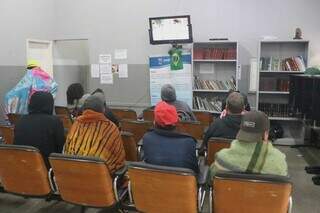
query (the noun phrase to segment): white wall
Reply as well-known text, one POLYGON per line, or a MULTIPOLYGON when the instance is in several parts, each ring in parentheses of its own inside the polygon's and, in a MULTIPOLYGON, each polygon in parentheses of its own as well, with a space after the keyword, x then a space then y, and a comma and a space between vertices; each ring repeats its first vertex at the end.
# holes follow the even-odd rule
POLYGON ((147 57, 152 54, 159 54, 167 51, 167 46, 158 47, 149 45, 148 36, 148 17, 185 14, 190 14, 192 18, 194 41, 204 41, 212 37, 227 37, 233 40, 238 40, 242 46, 240 59, 242 64, 248 64, 250 58, 257 55, 257 42, 262 35, 274 35, 282 39, 292 39, 296 27, 300 27, 303 32, 303 38, 311 41, 311 62, 320 64, 320 55, 316 55, 316 52, 320 53, 320 32, 319 27, 320 12, 320 0, 269 0, 265 1, 251 0, 159 0, 122 0, 112 1, 90 0, 56 0, 55 22, 57 27, 54 37, 59 38, 72 38, 85 37, 90 39, 91 59, 92 63, 96 62, 98 53, 111 52, 116 48, 129 48, 128 64, 147 64, 147 57))
POLYGON ((42 39, 45 40, 51 39, 54 29, 53 20, 54 22, 54 0, 0 0, 0 26, 1 30, 0 37, 0 65, 14 65, 25 66, 26 62, 26 38, 42 39))

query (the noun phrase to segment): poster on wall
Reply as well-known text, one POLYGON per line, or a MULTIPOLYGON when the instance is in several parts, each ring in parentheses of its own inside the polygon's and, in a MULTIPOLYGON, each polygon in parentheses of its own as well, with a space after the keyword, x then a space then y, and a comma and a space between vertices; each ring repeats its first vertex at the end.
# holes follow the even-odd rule
POLYGON ((183 68, 178 70, 172 70, 170 66, 171 64, 171 60, 169 55, 163 56, 153 56, 149 57, 150 75, 150 85, 151 105, 153 106, 157 104, 161 99, 161 89, 162 85, 167 84, 171 84, 175 87, 177 99, 186 102, 192 108, 192 83, 191 60, 191 54, 187 53, 182 55, 183 68))

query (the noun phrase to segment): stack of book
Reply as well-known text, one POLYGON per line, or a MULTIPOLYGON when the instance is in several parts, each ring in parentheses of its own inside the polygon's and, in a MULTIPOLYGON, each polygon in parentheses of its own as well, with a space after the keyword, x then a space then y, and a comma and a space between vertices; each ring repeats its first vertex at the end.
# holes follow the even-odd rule
POLYGON ((234 48, 195 48, 193 54, 193 58, 196 59, 203 59, 220 60, 235 60, 236 58, 236 49, 234 48))
POLYGON ((261 57, 260 62, 260 69, 263 71, 305 71, 306 68, 304 60, 302 56, 295 56, 297 57, 293 57, 282 59, 274 57, 261 57))
POLYGON ((287 79, 277 79, 273 77, 261 77, 260 84, 260 91, 289 91, 289 80, 287 79))
POLYGON ((279 104, 273 103, 275 104, 267 103, 259 103, 259 109, 267 114, 268 116, 273 117, 288 117, 292 116, 292 113, 290 113, 289 106, 288 104, 279 104))
POLYGON ((194 109, 208 111, 221 112, 222 105, 222 101, 216 98, 208 99, 210 98, 203 98, 196 96, 194 96, 193 101, 193 107, 194 109))
POLYGON ((195 75, 194 82, 194 89, 198 89, 211 90, 236 90, 236 86, 234 77, 227 81, 211 80, 206 80, 198 79, 195 75))

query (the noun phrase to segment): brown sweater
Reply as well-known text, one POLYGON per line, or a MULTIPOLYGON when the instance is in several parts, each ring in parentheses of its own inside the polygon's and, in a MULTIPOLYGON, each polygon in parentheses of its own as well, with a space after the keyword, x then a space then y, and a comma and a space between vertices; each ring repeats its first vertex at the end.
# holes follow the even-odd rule
POLYGON ((125 153, 119 130, 116 125, 109 120, 101 113, 96 112, 91 110, 85 110, 82 115, 78 117, 72 126, 68 134, 64 149, 64 154, 98 157, 104 160, 109 169, 110 173, 112 174, 118 169, 124 166, 125 157, 125 153))

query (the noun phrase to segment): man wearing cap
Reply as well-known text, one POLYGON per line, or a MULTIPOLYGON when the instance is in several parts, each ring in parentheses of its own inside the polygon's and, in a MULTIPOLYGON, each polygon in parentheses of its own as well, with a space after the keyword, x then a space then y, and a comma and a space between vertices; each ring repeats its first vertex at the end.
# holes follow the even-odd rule
POLYGON ((188 105, 188 104, 182 101, 176 99, 176 92, 174 87, 170 84, 166 84, 162 86, 161 91, 161 99, 169 104, 174 106, 176 109, 180 118, 180 120, 191 121, 195 121, 197 120, 191 109, 188 105))
POLYGON ((210 173, 211 179, 217 171, 226 171, 241 172, 254 173, 269 174, 287 176, 288 174, 288 169, 285 155, 272 145, 268 140, 268 133, 270 124, 267 116, 262 111, 251 111, 244 114, 242 117, 240 128, 235 140, 231 142, 231 147, 227 149, 223 149, 216 154, 215 161, 210 168, 210 173))
POLYGON ((64 149, 65 154, 85 156, 97 157, 105 160, 107 167, 112 175, 117 170, 124 166, 125 157, 125 153, 119 130, 116 125, 105 117, 103 113, 104 111, 104 105, 101 99, 98 97, 90 95, 84 102, 82 115, 77 117, 68 134, 64 149))
POLYGON ((165 166, 179 167, 192 169, 194 172, 198 173, 199 170, 197 162, 196 151, 196 140, 190 136, 175 131, 176 125, 178 121, 178 115, 175 107, 169 104, 164 101, 160 101, 156 106, 154 111, 155 125, 155 129, 148 132, 144 135, 143 140, 144 161, 147 163, 165 166))

